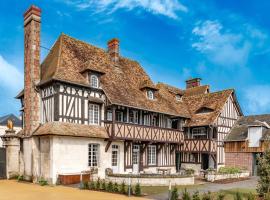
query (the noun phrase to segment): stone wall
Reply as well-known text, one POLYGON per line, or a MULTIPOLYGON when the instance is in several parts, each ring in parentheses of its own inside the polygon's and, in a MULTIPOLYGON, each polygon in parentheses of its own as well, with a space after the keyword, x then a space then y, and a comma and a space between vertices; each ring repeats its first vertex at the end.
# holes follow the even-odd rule
MULTIPOLYGON (((194 183, 194 177, 174 177, 176 178, 170 177, 166 177, 159 176, 161 177, 155 176, 151 177, 151 175, 148 176, 150 177, 142 177, 138 178, 134 177, 135 178, 130 178, 131 184, 134 185, 138 183, 143 186, 169 186, 170 183, 170 181, 172 186, 177 185, 193 185, 194 183)), ((117 182, 118 184, 122 184, 120 183, 125 182, 127 185, 129 182, 129 178, 127 177, 123 177, 107 176, 106 179, 108 181, 117 182)))
POLYGON ((229 166, 236 167, 246 168, 249 172, 252 172, 253 158, 253 157, 252 153, 226 153, 225 156, 225 166, 229 166))

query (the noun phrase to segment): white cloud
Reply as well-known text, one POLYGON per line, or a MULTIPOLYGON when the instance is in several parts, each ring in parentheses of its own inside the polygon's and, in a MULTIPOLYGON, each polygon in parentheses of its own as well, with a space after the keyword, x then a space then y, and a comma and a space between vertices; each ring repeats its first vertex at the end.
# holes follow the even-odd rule
POLYGON ((270 112, 270 85, 256 85, 250 87, 244 91, 244 97, 246 101, 246 110, 247 110, 249 114, 254 114, 261 113, 259 114, 270 112))
POLYGON ((197 23, 192 31, 194 38, 192 45, 193 48, 207 56, 209 60, 216 64, 223 66, 245 66, 247 63, 251 52, 254 48, 259 49, 263 47, 263 42, 267 39, 267 35, 261 31, 251 26, 243 25, 242 29, 243 29, 240 33, 229 30, 224 28, 222 24, 218 21, 212 21, 208 20, 206 21, 197 23))
POLYGON ((0 55, 0 79, 1 87, 6 89, 6 91, 14 92, 18 92, 21 88, 22 90, 23 80, 23 74, 14 66, 10 64, 0 55))
POLYGON ((143 9, 154 14, 157 14, 166 16, 175 19, 179 18, 178 17, 177 12, 179 11, 186 12, 188 11, 187 7, 182 4, 177 0, 78 0, 76 1, 64 0, 65 4, 72 5, 82 10, 89 8, 93 8, 96 12, 113 12, 119 9, 134 10, 132 9, 138 8, 143 9))

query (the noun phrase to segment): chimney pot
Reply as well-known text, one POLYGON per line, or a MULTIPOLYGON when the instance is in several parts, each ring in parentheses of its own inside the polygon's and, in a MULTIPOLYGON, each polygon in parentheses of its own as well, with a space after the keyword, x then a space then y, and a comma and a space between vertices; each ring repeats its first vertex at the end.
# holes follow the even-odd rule
POLYGON ((187 80, 186 81, 186 89, 187 89, 200 86, 200 84, 201 78, 192 78, 187 80))
POLYGON ((108 46, 108 53, 109 53, 112 60, 112 61, 117 62, 119 59, 119 45, 120 41, 116 38, 111 39, 110 42, 109 40, 107 44, 108 46))

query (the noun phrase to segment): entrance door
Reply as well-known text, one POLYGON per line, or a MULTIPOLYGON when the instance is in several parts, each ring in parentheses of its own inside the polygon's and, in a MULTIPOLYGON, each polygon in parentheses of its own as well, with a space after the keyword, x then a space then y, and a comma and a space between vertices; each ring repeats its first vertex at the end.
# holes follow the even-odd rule
POLYGON ((181 154, 178 150, 176 153, 176 158, 175 156, 176 160, 175 162, 176 164, 176 171, 179 172, 181 167, 181 154))
POLYGON ((258 158, 257 157, 262 155, 259 153, 253 153, 253 157, 252 170, 252 176, 256 176, 259 174, 257 173, 258 167, 258 158))
POLYGON ((112 145, 112 167, 113 173, 119 173, 119 146, 117 145, 112 145))
POLYGON ((133 145, 133 152, 132 156, 133 166, 133 172, 134 174, 138 174, 139 172, 139 165, 140 161, 139 163, 140 155, 140 146, 138 145, 133 145))
POLYGON ((203 170, 205 170, 209 168, 209 155, 207 154, 201 154, 201 166, 203 170))
POLYGON ((2 179, 6 178, 6 149, 4 148, 0 148, 0 179, 2 179))

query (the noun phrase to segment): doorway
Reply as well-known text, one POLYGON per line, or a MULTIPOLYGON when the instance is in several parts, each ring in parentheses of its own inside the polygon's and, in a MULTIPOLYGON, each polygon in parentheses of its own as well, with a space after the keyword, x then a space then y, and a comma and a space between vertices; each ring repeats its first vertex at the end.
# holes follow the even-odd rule
POLYGON ((253 153, 252 155, 253 159, 252 164, 252 176, 257 176, 258 174, 258 156, 259 156, 263 155, 260 153, 253 153))
POLYGON ((0 179, 5 179, 6 177, 6 149, 4 148, 0 148, 0 179))
POLYGON ((201 166, 203 170, 207 170, 209 167, 209 155, 207 154, 201 154, 201 166))
POLYGON ((175 162, 176 164, 176 171, 179 172, 181 168, 181 154, 178 150, 176 153, 175 159, 176 158, 175 162))
POLYGON ((134 174, 138 174, 139 172, 140 156, 140 145, 133 145, 132 160, 133 168, 133 172, 134 174))

